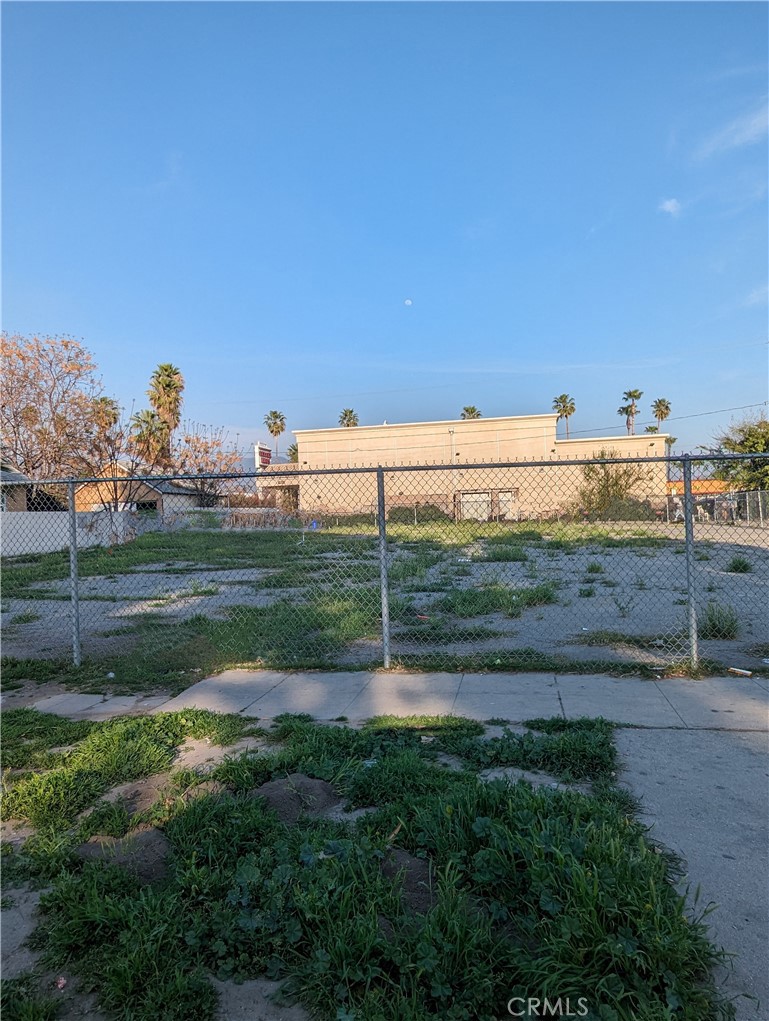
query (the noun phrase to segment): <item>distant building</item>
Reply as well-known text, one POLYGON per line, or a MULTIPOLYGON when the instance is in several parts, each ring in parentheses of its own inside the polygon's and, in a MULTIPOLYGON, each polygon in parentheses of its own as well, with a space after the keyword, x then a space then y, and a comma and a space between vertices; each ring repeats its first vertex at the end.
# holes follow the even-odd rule
POLYGON ((144 472, 141 466, 129 465, 122 462, 117 462, 103 469, 104 481, 80 483, 75 490, 75 505, 77 511, 96 511, 105 509, 153 512, 165 515, 191 509, 200 505, 200 494, 192 487, 179 482, 151 478, 152 472, 144 472), (136 478, 145 474, 147 478, 136 478))
MULTIPOLYGON (((556 438, 557 414, 551 414, 306 430, 295 430, 299 455, 294 470, 414 466, 422 470, 388 474, 388 506, 434 506, 452 517, 480 520, 516 520, 534 513, 558 515, 568 501, 576 500, 576 470, 565 477, 563 470, 529 466, 532 461, 561 462, 605 455, 634 458, 665 456, 667 435, 662 433, 560 440, 556 438)), ((296 482, 278 478, 271 482, 264 478, 260 484, 283 491, 279 498, 288 509, 310 509, 328 513, 370 512, 376 503, 376 479, 373 472, 347 475, 298 476, 296 482)), ((663 504, 667 494, 665 462, 649 465, 642 497, 652 494, 663 504)), ((284 471, 288 466, 274 466, 265 471, 284 471)))

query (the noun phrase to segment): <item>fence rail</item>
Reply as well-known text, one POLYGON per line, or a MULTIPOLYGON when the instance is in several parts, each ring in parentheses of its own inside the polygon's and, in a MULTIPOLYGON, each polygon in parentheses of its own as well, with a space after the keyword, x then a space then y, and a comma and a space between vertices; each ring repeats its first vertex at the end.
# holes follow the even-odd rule
POLYGON ((453 669, 668 670, 687 663, 760 670, 769 663, 769 492, 741 481, 768 475, 769 455, 700 455, 664 458, 618 458, 313 469, 277 465, 250 475, 121 477, 37 482, 32 486, 3 486, 3 652, 14 659, 47 658, 127 677, 143 670, 149 679, 235 664, 255 664, 277 668, 395 665, 453 669))

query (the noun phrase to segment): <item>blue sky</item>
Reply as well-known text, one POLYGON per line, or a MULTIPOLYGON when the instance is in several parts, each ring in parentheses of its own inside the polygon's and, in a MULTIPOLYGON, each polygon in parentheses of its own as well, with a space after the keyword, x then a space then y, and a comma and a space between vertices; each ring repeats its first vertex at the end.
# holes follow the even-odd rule
POLYGON ((626 388, 642 389, 640 428, 652 420, 649 403, 661 395, 671 400, 677 449, 695 449, 738 414, 701 415, 767 400, 767 5, 755 3, 9 3, 3 4, 4 328, 12 332, 76 335, 95 355, 107 389, 127 408, 144 406, 148 378, 158 361, 178 364, 186 380, 185 419, 225 427, 240 446, 268 436, 261 420, 274 407, 286 414, 288 429, 335 426, 341 407, 354 407, 362 424, 456 418, 466 403, 489 415, 548 413, 555 395, 568 391, 576 401, 572 435, 624 433, 617 409, 626 388))

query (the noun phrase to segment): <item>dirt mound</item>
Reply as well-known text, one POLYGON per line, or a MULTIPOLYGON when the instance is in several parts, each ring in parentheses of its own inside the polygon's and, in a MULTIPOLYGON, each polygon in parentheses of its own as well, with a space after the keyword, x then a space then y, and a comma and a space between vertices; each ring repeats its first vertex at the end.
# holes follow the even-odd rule
POLYGON ((265 799, 268 806, 274 810, 281 822, 293 826, 303 813, 311 818, 320 818, 340 807, 343 801, 330 784, 323 780, 312 778, 300 773, 295 773, 283 778, 270 781, 249 793, 252 798, 261 797, 265 799))
POLYGON ((132 782, 120 785, 114 788, 106 794, 99 800, 109 803, 121 803, 131 817, 149 809, 157 802, 165 799, 170 779, 170 772, 163 772, 132 782))
POLYGON ((96 835, 76 849, 76 854, 84 860, 102 860, 116 864, 132 872, 141 883, 148 884, 164 879, 168 873, 167 860, 171 851, 171 845, 163 833, 155 827, 142 826, 121 839, 96 835))
POLYGON ((401 897, 405 906, 415 913, 425 915, 435 904, 437 899, 432 876, 432 870, 429 862, 413 856, 404 850, 394 847, 380 865, 382 873, 390 882, 397 882, 400 876, 402 880, 401 897))

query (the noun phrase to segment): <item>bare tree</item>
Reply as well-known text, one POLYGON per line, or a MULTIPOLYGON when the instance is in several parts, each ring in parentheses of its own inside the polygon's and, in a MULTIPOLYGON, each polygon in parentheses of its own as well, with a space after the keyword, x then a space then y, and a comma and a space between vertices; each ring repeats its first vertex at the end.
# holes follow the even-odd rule
POLYGON ((242 470, 241 458, 237 449, 228 442, 227 435, 223 429, 192 423, 185 425, 180 440, 172 451, 174 469, 186 477, 179 483, 196 491, 201 507, 210 507, 215 505, 226 488, 227 480, 219 478, 205 478, 200 476, 241 474, 242 470))
POLYGON ((4 380, 0 416, 0 430, 3 458, 34 481, 49 478, 74 477, 89 473, 95 466, 89 459, 92 437, 104 412, 102 386, 92 354, 77 341, 67 336, 27 337, 3 333, 1 344, 4 380))

